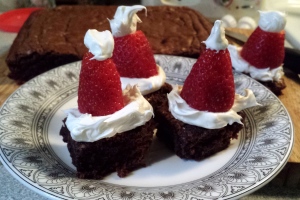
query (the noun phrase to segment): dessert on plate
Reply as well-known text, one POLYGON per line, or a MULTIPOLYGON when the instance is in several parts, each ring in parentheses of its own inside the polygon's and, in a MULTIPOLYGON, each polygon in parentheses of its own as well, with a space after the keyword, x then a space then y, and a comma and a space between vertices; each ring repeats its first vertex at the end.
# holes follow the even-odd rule
POLYGON ((116 11, 114 17, 110 22, 112 32, 115 41, 115 45, 112 58, 121 77, 122 89, 124 89, 128 84, 137 86, 143 95, 147 95, 146 98, 155 109, 156 105, 154 96, 162 94, 165 90, 160 88, 171 88, 169 84, 165 83, 166 77, 165 73, 161 67, 156 64, 150 44, 145 35, 141 30, 137 30, 137 23, 141 21, 136 13, 142 10, 146 11, 146 7, 139 5, 133 6, 119 6, 116 11))
POLYGON ((60 133, 67 144, 73 163, 77 170, 77 177, 81 178, 96 179, 100 179, 109 174, 116 171, 120 177, 124 177, 134 170, 141 167, 145 166, 145 159, 153 138, 153 132, 157 125, 153 120, 153 108, 140 92, 136 86, 128 86, 122 91, 121 87, 120 76, 111 57, 113 52, 114 44, 113 36, 109 31, 99 32, 96 30, 88 30, 83 41, 90 50, 85 55, 82 61, 82 67, 80 72, 78 94, 78 108, 72 108, 65 111, 67 116, 61 129, 60 133))
POLYGON ((230 53, 231 58, 233 67, 236 71, 241 72, 248 74, 253 78, 257 80, 263 84, 271 90, 274 94, 279 95, 281 94, 281 90, 286 87, 283 78, 283 71, 282 67, 284 59, 284 41, 285 37, 284 28, 286 23, 285 14, 277 11, 260 11, 260 17, 259 21, 258 26, 251 35, 243 47, 238 47, 231 45, 227 46, 230 53))
POLYGON ((234 78, 232 72, 232 67, 229 53, 227 49, 228 42, 225 38, 225 32, 223 27, 221 21, 217 20, 214 25, 210 35, 205 42, 206 48, 194 65, 183 86, 175 86, 158 108, 155 114, 156 120, 160 122, 158 126, 157 137, 181 158, 186 159, 200 160, 220 151, 228 147, 231 140, 238 137, 238 133, 243 127, 242 123, 244 115, 241 110, 258 105, 252 91, 248 89, 245 90, 245 96, 235 94, 234 78))

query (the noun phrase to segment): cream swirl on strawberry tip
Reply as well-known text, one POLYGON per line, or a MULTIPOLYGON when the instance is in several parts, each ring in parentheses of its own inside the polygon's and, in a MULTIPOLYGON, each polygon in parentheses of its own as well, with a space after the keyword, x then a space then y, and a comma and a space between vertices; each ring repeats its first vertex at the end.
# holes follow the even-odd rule
POLYGON ((112 35, 110 31, 106 30, 107 31, 100 32, 95 29, 89 29, 86 33, 84 39, 84 43, 85 45, 94 56, 92 59, 95 59, 101 61, 106 59, 112 57, 112 55, 114 47, 114 40, 112 35))
MULTIPOLYGON (((180 95, 182 87, 175 85, 177 86, 173 86, 173 90, 167 95, 169 106, 169 110, 174 117, 179 120, 185 123, 192 125, 209 129, 216 129, 224 127, 228 124, 232 124, 235 122, 242 124, 241 120, 241 116, 236 113, 247 108, 259 105, 253 93, 250 89, 245 89, 245 97, 235 93, 234 103, 231 109, 226 112, 211 112, 198 110, 190 107, 184 99, 180 95)), ((215 23, 208 40, 204 42, 207 48, 218 51, 227 49, 228 41, 224 36, 225 32, 221 21, 217 20, 215 23)))
MULTIPOLYGON (((118 111, 112 114, 104 116, 93 116, 88 113, 80 113, 78 108, 73 108, 63 111, 67 114, 66 125, 71 134, 72 140, 84 142, 93 142, 103 138, 115 136, 115 134, 124 132, 135 128, 139 126, 143 125, 153 117, 153 109, 150 104, 143 96, 136 85, 133 86, 129 85, 122 91, 125 107, 118 111)), ((84 42, 90 52, 95 56, 92 58, 100 61, 111 58, 114 46, 113 37, 109 31, 98 32, 97 30, 88 30, 84 38, 84 42), (99 41, 99 39, 104 40, 106 41, 99 41)))
POLYGON ((283 30, 286 24, 286 17, 284 13, 277 11, 259 11, 260 15, 260 20, 259 18, 258 26, 263 30, 267 32, 279 32, 283 30))
MULTIPOLYGON (((282 65, 272 69, 270 68, 259 69, 249 63, 243 59, 240 55, 240 53, 242 49, 241 47, 237 47, 233 45, 228 45, 228 49, 230 53, 232 63, 233 67, 236 71, 245 73, 249 73, 251 77, 257 80, 264 81, 277 81, 281 79, 284 74, 283 71, 282 65)), ((279 32, 283 30, 286 24, 286 21, 285 14, 281 12, 275 11, 259 11, 260 15, 260 18, 258 24, 261 29, 267 32, 279 32)))
POLYGON ((217 51, 224 50, 226 49, 228 45, 228 41, 225 37, 225 29, 220 27, 222 26, 222 20, 216 20, 214 25, 209 36, 206 41, 203 41, 203 43, 205 43, 207 49, 215 50, 217 51))
POLYGON ((121 37, 135 32, 137 29, 137 25, 138 21, 140 23, 141 21, 139 17, 135 14, 139 11, 143 10, 147 11, 145 6, 137 5, 133 6, 119 6, 117 9, 113 19, 109 21, 113 36, 117 37, 121 37))

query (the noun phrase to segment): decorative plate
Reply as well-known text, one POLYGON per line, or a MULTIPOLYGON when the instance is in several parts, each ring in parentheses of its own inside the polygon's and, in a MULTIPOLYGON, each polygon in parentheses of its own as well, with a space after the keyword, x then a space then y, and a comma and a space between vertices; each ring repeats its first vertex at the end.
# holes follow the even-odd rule
MULTIPOLYGON (((0 149, 1 161, 10 173, 26 186, 44 196, 54 199, 140 200, 176 200, 187 199, 191 200, 210 199, 223 199, 238 198, 250 193, 261 187, 275 177, 284 166, 288 159, 293 145, 293 126, 289 115, 287 111, 275 95, 259 83, 245 75, 234 72, 236 92, 242 94, 245 88, 250 88, 255 94, 258 101, 262 106, 258 106, 245 110, 247 117, 243 129, 239 134, 239 140, 233 140, 227 149, 199 162, 182 160, 169 151, 158 141, 154 140, 148 159, 148 166, 135 171, 126 178, 120 178, 114 173, 108 176, 103 180, 83 180, 75 177, 75 167, 72 165, 68 150, 59 133, 65 115, 62 110, 77 106, 77 96, 78 78, 81 62, 74 62, 49 71, 29 81, 12 94, 4 104, 0 111, 0 149)), ((174 84, 182 84, 196 59, 161 55, 155 55, 156 62, 166 71, 168 82, 174 84)))

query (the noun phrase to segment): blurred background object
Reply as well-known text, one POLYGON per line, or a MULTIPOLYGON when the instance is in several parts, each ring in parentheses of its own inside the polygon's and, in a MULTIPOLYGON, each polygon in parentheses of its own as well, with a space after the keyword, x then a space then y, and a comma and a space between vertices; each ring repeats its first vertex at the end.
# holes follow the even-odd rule
POLYGON ((124 1, 118 0, 56 0, 56 4, 59 5, 66 5, 77 4, 81 5, 85 4, 96 5, 128 5, 141 4, 141 1, 139 0, 128 0, 124 1))
POLYGON ((15 4, 16 8, 35 7, 55 7, 55 0, 17 0, 15 1, 14 1, 16 5, 15 4))
POLYGON ((2 12, 10 10, 19 8, 36 7, 46 7, 50 8, 51 7, 55 7, 55 0, 0 0, 0 12, 2 12))
POLYGON ((220 19, 224 16, 228 14, 232 15, 234 17, 238 20, 242 17, 247 16, 258 20, 259 15, 257 12, 260 8, 261 10, 262 0, 199 0, 195 1, 189 0, 141 0, 142 5, 164 5, 183 6, 187 6, 198 11, 204 15, 212 20, 220 19))

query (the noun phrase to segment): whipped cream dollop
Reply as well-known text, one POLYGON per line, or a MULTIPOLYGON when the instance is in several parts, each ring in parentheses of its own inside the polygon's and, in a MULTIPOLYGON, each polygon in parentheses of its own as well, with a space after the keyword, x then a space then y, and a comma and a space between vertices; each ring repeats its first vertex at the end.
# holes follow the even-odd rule
POLYGON ((259 11, 260 15, 260 18, 258 24, 261 29, 267 32, 279 32, 283 30, 286 24, 286 17, 284 13, 277 11, 259 11))
POLYGON ((169 105, 169 110, 175 118, 185 123, 192 125, 209 129, 216 129, 224 127, 228 124, 232 124, 235 122, 242 124, 241 120, 242 118, 237 112, 250 107, 254 106, 259 105, 256 101, 256 99, 252 91, 248 89, 245 90, 245 96, 240 96, 242 95, 235 94, 235 98, 233 107, 229 111, 216 113, 214 112, 200 111, 193 108, 188 105, 185 100, 181 98, 180 94, 182 87, 176 85, 171 92, 167 94, 169 105))
POLYGON ((282 77, 284 74, 282 66, 280 66, 276 68, 270 69, 272 68, 267 68, 261 69, 257 68, 246 61, 240 56, 240 53, 242 49, 241 47, 237 47, 233 45, 228 45, 228 49, 230 53, 231 60, 233 68, 238 72, 249 73, 251 77, 257 80, 264 81, 279 81, 282 77))
POLYGON ((112 35, 110 31, 106 30, 107 31, 100 32, 94 29, 89 29, 86 33, 84 39, 84 43, 85 45, 94 56, 92 59, 96 59, 97 60, 102 61, 108 58, 112 57, 112 55, 114 47, 114 40, 112 35))
POLYGON ((136 13, 141 10, 145 9, 146 12, 146 6, 136 5, 134 6, 119 6, 117 9, 113 19, 109 21, 113 36, 117 37, 121 37, 135 32, 137 29, 137 23, 142 21, 139 18, 136 13))
POLYGON ((202 42, 206 44, 206 48, 213 50, 217 50, 217 51, 221 50, 225 50, 226 49, 228 45, 228 41, 225 37, 225 29, 222 24, 222 21, 220 20, 216 20, 209 36, 206 41, 202 42))
POLYGON ((154 76, 147 78, 135 78, 121 77, 122 90, 128 86, 126 85, 130 85, 132 86, 137 85, 137 86, 142 94, 145 95, 156 91, 160 89, 163 84, 164 84, 166 79, 166 75, 164 71, 161 67, 157 65, 158 74, 154 76))
POLYGON ((81 114, 77 108, 69 109, 64 111, 67 115, 66 125, 71 134, 72 139, 76 141, 87 142, 93 142, 103 138, 111 137, 118 133, 121 133, 135 128, 143 125, 153 117, 153 108, 149 103, 142 95, 136 85, 132 87, 129 85, 123 92, 123 96, 126 106, 122 109, 110 115, 104 116, 93 116, 90 114, 81 114))

